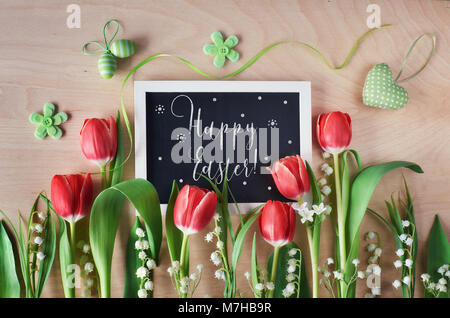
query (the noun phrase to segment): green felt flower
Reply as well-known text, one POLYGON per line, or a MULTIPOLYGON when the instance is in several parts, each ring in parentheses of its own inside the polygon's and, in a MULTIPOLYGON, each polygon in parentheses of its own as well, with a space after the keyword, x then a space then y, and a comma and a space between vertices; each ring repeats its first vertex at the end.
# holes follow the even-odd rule
POLYGON ((65 112, 61 112, 54 115, 55 111, 55 105, 51 103, 46 103, 43 108, 43 114, 36 113, 32 113, 29 118, 29 120, 31 123, 39 125, 35 131, 35 137, 41 139, 45 138, 47 134, 55 139, 59 139, 62 135, 62 130, 58 126, 68 120, 68 116, 65 112))
POLYGON ((224 41, 222 34, 217 31, 211 34, 211 38, 214 44, 206 44, 203 48, 204 54, 215 56, 214 61, 214 65, 217 67, 223 67, 223 66, 227 57, 232 62, 238 61, 239 57, 239 53, 232 48, 236 46, 239 42, 237 37, 233 35, 229 37, 224 41))

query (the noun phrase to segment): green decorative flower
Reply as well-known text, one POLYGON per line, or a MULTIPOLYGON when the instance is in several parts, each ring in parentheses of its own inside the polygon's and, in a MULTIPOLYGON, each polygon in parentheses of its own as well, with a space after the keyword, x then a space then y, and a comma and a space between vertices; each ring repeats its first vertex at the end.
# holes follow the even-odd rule
POLYGON ((217 31, 211 34, 211 38, 214 44, 206 44, 203 48, 204 54, 215 56, 214 61, 214 65, 217 67, 223 67, 226 58, 233 62, 237 61, 239 58, 239 53, 232 48, 236 46, 239 41, 237 37, 233 35, 229 37, 224 41, 221 33, 217 31))
POLYGON ((51 103, 46 103, 43 108, 43 114, 36 113, 32 113, 29 118, 29 120, 31 123, 39 125, 35 131, 35 137, 41 139, 46 138, 47 134, 51 136, 55 139, 59 139, 62 135, 62 130, 57 126, 67 121, 68 117, 67 113, 61 112, 54 115, 55 111, 55 105, 51 103))

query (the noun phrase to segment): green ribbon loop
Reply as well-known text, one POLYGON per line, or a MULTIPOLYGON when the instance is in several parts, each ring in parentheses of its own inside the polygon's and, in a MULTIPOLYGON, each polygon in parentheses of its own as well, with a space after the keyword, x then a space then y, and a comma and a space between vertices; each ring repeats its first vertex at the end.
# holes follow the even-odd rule
POLYGON ((115 38, 119 30, 119 22, 114 19, 110 19, 112 20, 107 21, 104 26, 103 29, 103 35, 105 46, 104 48, 99 42, 95 41, 90 41, 84 44, 82 48, 82 51, 84 55, 92 55, 96 54, 100 52, 103 52, 111 54, 111 52, 109 48, 112 42, 115 38), (117 26, 115 32, 111 38, 108 43, 106 36, 106 30, 107 26, 111 23, 113 23, 117 26), (88 52, 86 51, 87 47, 92 44, 101 48, 92 52, 88 52))
POLYGON ((405 57, 400 70, 397 76, 394 81, 398 83, 406 82, 415 77, 423 71, 430 61, 435 51, 436 45, 436 37, 434 34, 430 33, 425 33, 418 37, 411 45, 405 57), (413 50, 419 41, 426 36, 430 38, 432 41, 432 49, 431 47, 430 53, 427 59, 421 68, 410 76, 400 80, 399 79, 403 72, 409 58, 413 50))
POLYGON ((86 43, 85 43, 82 48, 82 51, 84 55, 92 55, 96 54, 100 52, 105 52, 106 50, 101 44, 95 41, 90 41, 86 43), (87 52, 86 50, 89 45, 95 45, 99 47, 101 48, 91 52, 87 52))
POLYGON ((122 165, 126 163, 132 154, 133 144, 133 138, 131 130, 131 126, 128 118, 124 103, 124 88, 129 79, 135 72, 148 63, 159 58, 166 57, 171 57, 180 61, 189 67, 198 74, 209 79, 223 80, 231 78, 239 74, 248 68, 267 52, 278 46, 286 44, 298 44, 306 47, 310 49, 315 53, 319 55, 323 62, 332 70, 339 70, 344 68, 350 61, 359 46, 368 35, 378 30, 390 27, 393 25, 384 25, 379 28, 375 28, 371 29, 365 33, 355 42, 346 58, 342 64, 338 66, 336 66, 317 49, 307 43, 300 41, 283 41, 275 43, 263 49, 237 70, 229 74, 222 76, 216 76, 208 74, 201 70, 189 61, 176 55, 165 53, 156 54, 149 57, 139 63, 129 71, 122 83, 120 96, 121 110, 122 114, 127 130, 129 136, 130 146, 129 152, 122 165))
POLYGON ((110 19, 112 20, 107 21, 104 26, 103 29, 103 35, 105 43, 106 49, 107 50, 109 51, 109 48, 112 42, 116 36, 119 30, 119 22, 114 19, 110 19), (114 34, 111 38, 109 42, 107 42, 106 35, 106 30, 107 26, 111 23, 114 23, 116 26, 116 30, 114 34))

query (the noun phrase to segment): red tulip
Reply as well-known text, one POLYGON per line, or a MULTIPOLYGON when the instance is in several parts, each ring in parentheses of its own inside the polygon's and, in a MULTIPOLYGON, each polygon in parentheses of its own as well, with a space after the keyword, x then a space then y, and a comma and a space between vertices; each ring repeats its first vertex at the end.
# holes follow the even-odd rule
POLYGON ((87 215, 90 211, 92 205, 93 195, 93 186, 91 176, 89 173, 84 176, 79 174, 72 174, 70 175, 56 175, 52 178, 51 185, 51 202, 56 213, 69 222, 76 222, 87 215))
POLYGON ((92 161, 102 168, 115 157, 117 148, 117 133, 116 124, 114 119, 111 115, 108 119, 99 119, 95 118, 91 119, 86 119, 80 132, 81 138, 81 148, 83 153, 87 159, 92 161))
POLYGON ((185 185, 180 191, 177 197, 174 208, 174 221, 176 226, 187 235, 194 234, 203 230, 203 229, 211 220, 215 213, 217 202, 217 197, 214 192, 199 188, 195 186, 185 185))
POLYGON ((304 193, 308 192, 310 188, 310 180, 303 161, 299 155, 294 156, 289 156, 281 159, 274 164, 273 169, 268 168, 272 175, 279 192, 286 198, 298 201, 302 197, 304 193))
POLYGON ((262 237, 270 244, 276 247, 280 247, 292 241, 295 231, 296 215, 294 209, 289 204, 278 201, 273 201, 269 200, 266 203, 259 218, 259 226, 262 237))
POLYGON ((347 113, 337 112, 339 111, 325 114, 320 114, 317 120, 316 131, 318 141, 323 150, 332 154, 338 154, 344 151, 349 146, 352 137, 351 118, 347 113))

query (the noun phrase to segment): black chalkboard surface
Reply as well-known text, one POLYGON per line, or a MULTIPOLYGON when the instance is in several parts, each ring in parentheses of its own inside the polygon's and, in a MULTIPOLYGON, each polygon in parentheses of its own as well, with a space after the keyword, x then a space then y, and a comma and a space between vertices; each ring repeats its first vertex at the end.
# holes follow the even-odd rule
MULTIPOLYGON (((161 203, 168 203, 172 183, 175 179, 180 187, 186 184, 207 188, 212 188, 199 174, 205 175, 221 185, 228 165, 228 182, 238 203, 263 202, 270 199, 286 201, 277 190, 268 169, 275 161, 287 155, 310 154, 310 143, 302 144, 302 134, 306 134, 310 140, 310 124, 302 130, 301 122, 310 123, 310 118, 302 118, 301 107, 309 108, 306 114, 310 114, 310 105, 301 104, 302 92, 290 90, 271 92, 269 84, 258 91, 221 91, 222 82, 209 82, 201 92, 202 82, 197 82, 196 89, 192 91, 190 81, 187 89, 179 84, 179 91, 150 91, 155 82, 142 82, 149 85, 136 90, 136 135, 142 135, 139 144, 143 149, 137 149, 137 154, 146 158, 136 161, 137 171, 154 184, 159 194, 161 203)), ((157 82, 167 84, 167 90, 174 89, 170 82, 157 82)), ((288 82, 291 87, 293 82, 288 82)))

